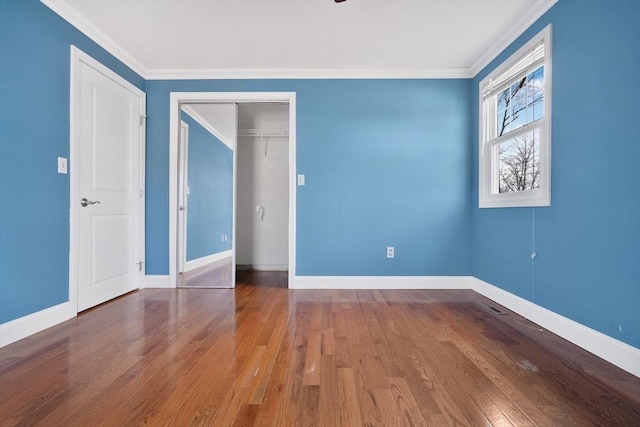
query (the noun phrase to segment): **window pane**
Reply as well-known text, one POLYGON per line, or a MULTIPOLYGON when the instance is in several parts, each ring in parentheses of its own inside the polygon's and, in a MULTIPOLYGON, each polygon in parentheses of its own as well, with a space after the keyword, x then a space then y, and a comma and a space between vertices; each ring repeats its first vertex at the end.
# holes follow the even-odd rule
POLYGON ((501 136, 531 123, 544 117, 544 66, 540 66, 525 77, 514 82, 512 85, 497 96, 496 127, 496 136, 501 136))
POLYGON ((504 109, 506 110, 498 111, 496 122, 497 136, 500 136, 511 131, 509 124, 511 120, 511 116, 508 109, 504 109))
POLYGON ((533 114, 533 121, 534 121, 538 120, 544 117, 544 100, 541 96, 540 98, 535 100, 535 102, 533 102, 533 108, 532 106, 533 114))
POLYGON ((539 139, 539 129, 534 130, 499 144, 496 148, 498 151, 498 176, 493 178, 498 180, 498 189, 499 193, 526 191, 540 188, 539 139))
MULTIPOLYGON (((523 126, 529 122, 528 117, 528 110, 525 108, 521 108, 518 110, 514 110, 512 113, 511 123, 511 127, 509 131, 515 130, 523 126)), ((525 102, 522 103, 525 104, 525 102)))
POLYGON ((526 77, 514 83, 511 87, 511 95, 510 106, 512 118, 511 121, 511 129, 512 131, 526 124, 526 110, 527 106, 526 77))
POLYGON ((510 131, 510 127, 509 125, 511 118, 509 106, 510 100, 510 88, 508 88, 496 96, 497 100, 496 128, 496 136, 500 136, 510 131))
POLYGON ((535 86, 536 90, 542 89, 543 88, 544 78, 544 66, 542 65, 534 71, 528 76, 529 84, 535 86))
POLYGON ((529 122, 538 120, 544 117, 544 67, 541 66, 533 72, 529 74, 527 83, 529 118, 529 122))
POLYGON ((506 101, 509 97, 509 88, 507 88, 501 93, 497 95, 498 102, 497 103, 497 109, 500 110, 504 110, 508 107, 506 101))

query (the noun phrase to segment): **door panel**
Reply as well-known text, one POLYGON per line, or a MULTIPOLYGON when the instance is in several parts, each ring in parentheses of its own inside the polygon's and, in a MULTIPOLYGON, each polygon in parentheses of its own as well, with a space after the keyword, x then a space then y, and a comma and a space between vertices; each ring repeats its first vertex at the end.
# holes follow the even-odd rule
POLYGON ((93 204, 78 208, 78 245, 77 249, 78 311, 86 309, 138 288, 139 276, 139 232, 141 186, 140 179, 140 150, 142 142, 140 129, 141 97, 85 63, 81 63, 79 71, 78 146, 78 194, 80 199, 85 198, 93 204))
POLYGON ((181 127, 178 142, 178 196, 177 259, 178 271, 177 286, 184 287, 231 288, 235 285, 233 257, 234 151, 237 123, 237 108, 235 103, 210 104, 206 103, 185 103, 180 106, 181 127))
POLYGON ((131 258, 131 252, 128 243, 128 239, 131 234, 131 215, 94 215, 92 219, 92 230, 91 237, 93 242, 91 257, 94 261, 93 276, 92 281, 100 286, 104 285, 108 280, 121 278, 125 280, 131 269, 129 262, 131 258))
POLYGON ((94 118, 95 128, 89 131, 92 138, 92 145, 93 155, 91 159, 93 190, 102 190, 117 193, 127 194, 131 192, 131 171, 130 146, 135 144, 134 137, 131 133, 136 131, 133 121, 138 121, 138 115, 132 115, 132 106, 129 102, 136 102, 135 97, 129 97, 125 89, 112 82, 108 81, 103 84, 93 84, 93 98, 94 118))

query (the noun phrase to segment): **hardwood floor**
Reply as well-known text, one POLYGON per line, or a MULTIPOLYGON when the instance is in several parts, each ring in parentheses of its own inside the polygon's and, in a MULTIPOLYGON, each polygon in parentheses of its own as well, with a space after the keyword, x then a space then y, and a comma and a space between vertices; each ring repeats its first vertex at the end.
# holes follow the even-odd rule
POLYGON ((232 274, 232 261, 230 257, 188 272, 180 273, 178 282, 178 286, 182 288, 232 288, 233 281, 232 274))
POLYGON ((640 426, 640 380, 582 350, 510 312, 505 315, 494 315, 486 306, 501 307, 471 291, 352 291, 295 291, 286 289, 286 273, 239 273, 237 290, 213 289, 151 289, 134 292, 24 340, 0 349, 0 426, 29 425, 58 426, 313 426, 448 426, 453 425, 640 426))

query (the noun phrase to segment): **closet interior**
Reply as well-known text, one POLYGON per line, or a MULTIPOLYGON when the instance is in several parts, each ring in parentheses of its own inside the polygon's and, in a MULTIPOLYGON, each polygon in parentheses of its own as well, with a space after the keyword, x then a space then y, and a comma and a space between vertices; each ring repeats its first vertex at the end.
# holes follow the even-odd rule
POLYGON ((285 103, 247 103, 238 105, 238 116, 236 190, 236 265, 238 270, 288 271, 289 177, 289 105, 285 103))

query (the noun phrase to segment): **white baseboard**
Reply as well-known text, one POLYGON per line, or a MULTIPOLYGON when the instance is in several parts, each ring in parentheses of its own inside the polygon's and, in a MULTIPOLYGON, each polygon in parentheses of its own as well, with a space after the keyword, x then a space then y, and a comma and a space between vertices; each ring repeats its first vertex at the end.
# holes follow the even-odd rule
POLYGON ((145 277, 144 284, 143 288, 171 288, 168 275, 146 275, 145 277))
POLYGON ((476 278, 472 278, 472 286, 473 290, 515 312, 559 336, 634 375, 640 378, 640 349, 631 346, 563 316, 481 280, 476 278))
POLYGON ((232 257, 232 250, 228 250, 226 251, 220 252, 203 257, 188 261, 185 264, 185 273, 193 270, 224 259, 232 257))
POLYGON ((296 276, 293 283, 288 284, 290 289, 471 289, 473 277, 467 276, 325 276, 296 276))
POLYGON ((288 264, 237 264, 236 267, 238 270, 245 271, 251 270, 260 271, 288 271, 288 264))
POLYGON ((76 312, 73 309, 70 302, 66 302, 22 317, 2 324, 0 324, 0 348, 17 341, 63 322, 76 316, 76 312))

